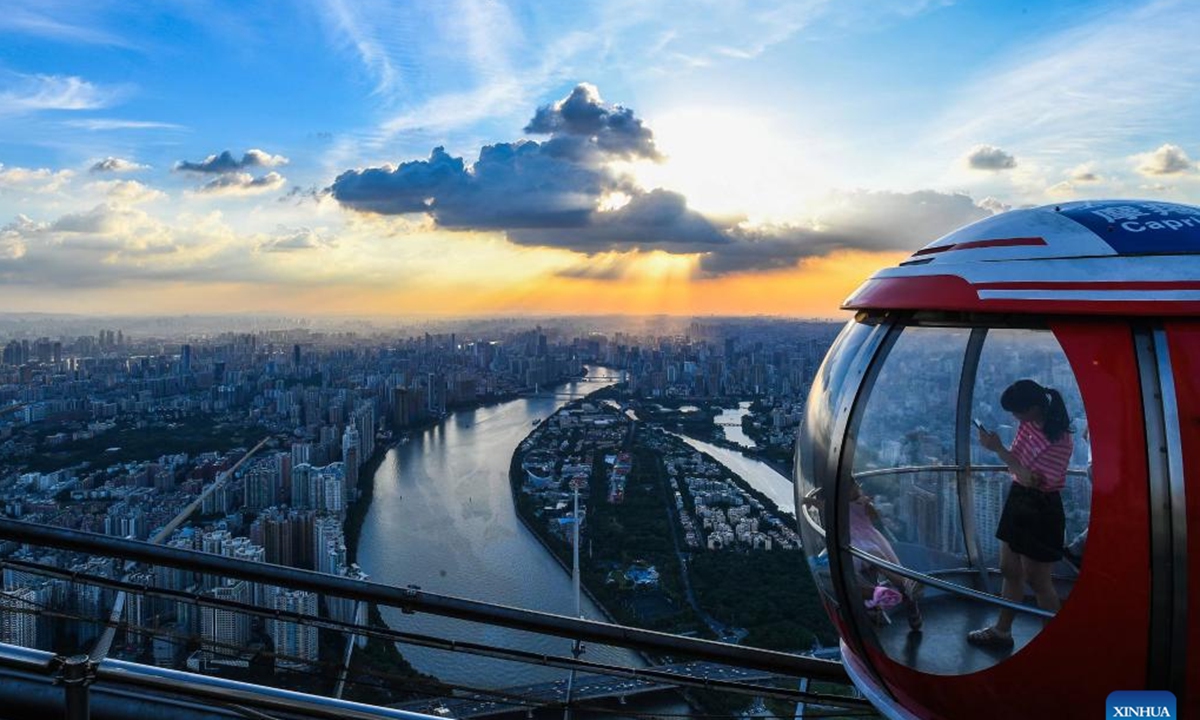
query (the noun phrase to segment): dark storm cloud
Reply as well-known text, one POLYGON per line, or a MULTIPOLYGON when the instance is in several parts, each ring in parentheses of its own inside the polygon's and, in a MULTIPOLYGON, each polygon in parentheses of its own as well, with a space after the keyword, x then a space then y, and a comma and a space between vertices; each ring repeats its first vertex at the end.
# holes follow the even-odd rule
POLYGON ((428 158, 395 166, 346 171, 336 178, 329 191, 342 205, 356 210, 384 214, 426 213, 445 229, 506 231, 511 241, 527 245, 545 245, 587 252, 667 246, 678 253, 728 242, 718 225, 687 207, 685 197, 665 190, 641 191, 627 178, 610 169, 610 161, 629 158, 659 159, 651 131, 628 109, 604 103, 592 86, 580 85, 564 100, 538 109, 526 132, 550 135, 545 142, 522 141, 484 146, 472 166, 436 147, 428 158), (618 210, 600 211, 602 200, 614 192, 626 195, 630 201, 618 210))
MULTIPOLYGON (((990 214, 966 196, 928 191, 908 194, 855 192, 833 195, 824 214, 805 225, 744 228, 740 217, 708 217, 689 207, 684 196, 666 189, 645 190, 612 168, 615 160, 659 158, 651 131, 628 109, 604 103, 592 86, 580 85, 564 100, 538 109, 525 132, 550 135, 544 142, 524 141, 483 146, 473 166, 437 147, 428 158, 390 166, 348 170, 337 177, 327 191, 347 209, 387 215, 426 214, 443 230, 503 231, 514 244, 565 249, 591 255, 659 250, 674 254, 701 254, 700 273, 708 275, 788 268, 805 258, 840 250, 883 250, 916 249, 954 228, 990 214)), ((622 277, 626 268, 609 260, 601 270, 568 269, 566 276, 608 279, 622 277)))
POLYGON ((219 174, 239 172, 249 168, 258 167, 274 167, 288 163, 288 159, 282 156, 270 154, 258 149, 249 149, 239 161, 228 149, 218 155, 211 155, 199 162, 181 161, 176 164, 175 169, 181 171, 208 174, 219 174))
POLYGON ((968 168, 980 170, 997 171, 1015 168, 1017 164, 1015 157, 1000 148, 989 145, 980 145, 973 148, 966 157, 968 168))
POLYGON ((575 156, 593 148, 609 154, 625 158, 662 159, 655 145, 652 132, 634 115, 632 110, 618 105, 609 105, 601 100, 598 90, 590 84, 584 83, 575 87, 569 96, 562 101, 539 108, 531 121, 524 129, 525 133, 552 135, 549 144, 553 152, 575 156))

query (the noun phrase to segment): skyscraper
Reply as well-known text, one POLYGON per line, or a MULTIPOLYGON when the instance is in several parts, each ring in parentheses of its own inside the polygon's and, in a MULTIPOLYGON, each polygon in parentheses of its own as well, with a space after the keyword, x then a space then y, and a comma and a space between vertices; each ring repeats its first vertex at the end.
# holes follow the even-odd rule
MULTIPOLYGON (((278 619, 270 619, 267 624, 267 631, 272 639, 277 656, 289 656, 276 658, 276 667, 300 669, 305 669, 318 660, 318 633, 316 627, 278 619)), ((272 605, 273 609, 317 617, 317 593, 305 591, 276 589, 272 605)))

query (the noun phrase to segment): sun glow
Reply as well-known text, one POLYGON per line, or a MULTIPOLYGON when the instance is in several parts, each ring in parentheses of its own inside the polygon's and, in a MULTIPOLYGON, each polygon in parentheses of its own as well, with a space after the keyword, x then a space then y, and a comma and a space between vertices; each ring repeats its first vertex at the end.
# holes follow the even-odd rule
POLYGON ((655 131, 655 142, 667 159, 660 163, 645 161, 629 164, 628 169, 646 189, 663 188, 679 192, 686 196, 690 207, 706 214, 720 216, 745 216, 753 222, 787 222, 803 214, 804 206, 829 186, 827 180, 822 182, 802 151, 803 139, 781 127, 768 115, 719 108, 693 107, 674 111, 647 121, 655 131))

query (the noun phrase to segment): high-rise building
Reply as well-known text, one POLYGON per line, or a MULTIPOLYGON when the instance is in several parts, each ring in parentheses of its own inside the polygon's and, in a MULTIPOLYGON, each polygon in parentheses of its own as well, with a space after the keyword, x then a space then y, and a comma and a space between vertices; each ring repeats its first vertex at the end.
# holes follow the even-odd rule
POLYGON ((291 475, 291 490, 290 494, 292 507, 300 509, 314 508, 312 485, 313 467, 306 462, 293 464, 291 475))
POLYGON ((0 591, 0 642, 7 643, 29 648, 36 648, 38 643, 37 621, 38 599, 37 593, 33 588, 22 587, 9 590, 0 591))
POLYGON ((345 544, 341 521, 336 517, 327 515, 316 518, 313 528, 314 538, 314 569, 320 572, 337 575, 341 575, 345 566, 345 544))
MULTIPOLYGON (((319 659, 318 632, 315 626, 297 623, 279 619, 270 619, 267 624, 267 631, 273 641, 277 658, 275 667, 305 669, 319 659)), ((273 596, 272 609, 297 613, 317 617, 318 597, 316 593, 307 591, 278 589, 273 596)))
MULTIPOLYGON (((239 649, 245 647, 249 643, 251 627, 250 617, 244 613, 213 607, 201 607, 201 636, 203 649, 211 655, 236 655, 239 649)), ((251 602, 251 590, 248 583, 242 580, 231 580, 226 584, 220 585, 207 592, 216 599, 245 603, 251 602)))

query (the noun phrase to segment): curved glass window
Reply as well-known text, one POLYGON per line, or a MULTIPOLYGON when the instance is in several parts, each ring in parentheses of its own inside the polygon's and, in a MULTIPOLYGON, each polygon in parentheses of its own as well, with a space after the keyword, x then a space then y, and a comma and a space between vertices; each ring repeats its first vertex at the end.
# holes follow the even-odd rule
MULTIPOLYGON (((913 324, 894 329, 873 360, 860 386, 851 382, 858 398, 848 398, 836 388, 821 387, 825 402, 809 404, 809 432, 837 432, 830 409, 854 401, 846 426, 845 447, 836 452, 838 437, 825 441, 839 463, 826 462, 826 468, 838 468, 836 524, 829 509, 822 514, 836 539, 845 596, 853 602, 840 615, 859 629, 862 641, 878 645, 892 659, 931 674, 963 674, 990 667, 1029 642, 1057 610, 1042 584, 1042 600, 1035 601, 1032 583, 1023 592, 1005 589, 997 527, 1014 477, 997 454, 982 447, 975 422, 996 431, 1006 448, 1012 448, 1018 420, 1000 407, 1000 395, 1015 380, 1028 378, 1061 392, 1076 433, 1061 498, 1066 520, 1062 541, 1068 543, 1086 530, 1091 495, 1087 472, 1086 420, 1076 381, 1060 346, 1048 330, 964 328, 913 324), (996 624, 1002 610, 1012 617, 1013 648, 981 647, 967 643, 968 632, 996 624)), ((1065 599, 1078 572, 1078 559, 1052 563, 1054 597, 1065 599)), ((823 478, 819 452, 809 475, 823 478)), ((809 438, 809 446, 821 448, 820 438, 809 438)))
MULTIPOLYGON (((1064 489, 1060 492, 1065 514, 1065 562, 1056 568, 1056 574, 1068 577, 1075 575, 1082 564, 1091 507, 1090 444, 1081 395, 1067 359, 1051 332, 1044 330, 1012 329, 992 329, 987 334, 980 357, 973 395, 972 416, 997 433, 1006 447, 1011 447, 1018 425, 1017 421, 1000 406, 1000 398, 1006 388, 1017 379, 1027 378, 1061 393, 1071 422, 1073 450, 1064 489)), ((980 530, 980 550, 985 563, 990 567, 999 567, 999 544, 994 532, 1013 479, 994 453, 985 450, 972 433, 971 461, 977 523, 980 530)), ((1070 583, 1060 583, 1060 593, 1064 598, 1070 589, 1070 583)))
POLYGON ((795 458, 795 480, 796 506, 804 551, 823 600, 832 607, 837 605, 831 581, 825 535, 826 499, 822 491, 829 455, 840 452, 840 446, 832 447, 839 407, 850 401, 843 397, 847 392, 846 377, 872 333, 880 329, 876 327, 851 320, 840 333, 817 372, 810 390, 805 419, 799 433, 795 458))

